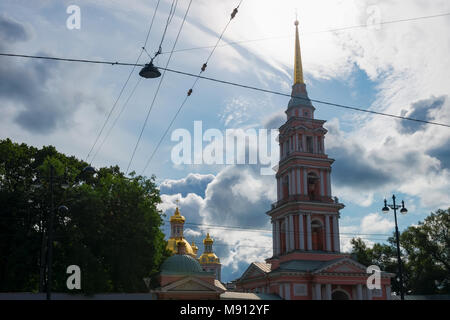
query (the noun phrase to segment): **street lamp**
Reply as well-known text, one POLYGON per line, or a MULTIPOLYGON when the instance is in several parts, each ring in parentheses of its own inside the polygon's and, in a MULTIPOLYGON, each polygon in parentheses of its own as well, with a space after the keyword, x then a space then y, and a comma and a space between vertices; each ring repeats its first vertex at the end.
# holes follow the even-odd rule
MULTIPOLYGON (((50 163, 50 176, 49 180, 50 184, 51 202, 51 206, 47 232, 48 232, 47 245, 47 270, 46 293, 46 299, 51 301, 51 294, 52 272, 53 250, 53 227, 55 211, 54 210, 54 183, 56 179, 54 175, 55 167, 50 163)), ((81 174, 89 173, 87 174, 93 174, 97 171, 91 166, 87 166, 75 177, 75 181, 81 174)), ((62 189, 66 189, 70 187, 67 177, 67 170, 64 176, 64 180, 61 184, 62 189)), ((62 205, 58 207, 58 213, 67 213, 68 209, 66 206, 62 205)), ((41 279, 42 284, 43 279, 41 279)))
POLYGON ((389 212, 389 208, 394 209, 395 225, 396 238, 397 252, 398 266, 399 274, 400 288, 401 300, 404 300, 404 290, 402 268, 402 264, 400 252, 399 235, 397 220, 397 215, 396 213, 397 209, 401 208, 400 212, 401 214, 405 214, 409 211, 405 208, 404 202, 403 200, 401 206, 396 204, 396 198, 394 194, 392 197, 393 200, 393 204, 387 204, 387 200, 385 198, 384 201, 384 207, 382 208, 382 212, 386 214, 389 212))

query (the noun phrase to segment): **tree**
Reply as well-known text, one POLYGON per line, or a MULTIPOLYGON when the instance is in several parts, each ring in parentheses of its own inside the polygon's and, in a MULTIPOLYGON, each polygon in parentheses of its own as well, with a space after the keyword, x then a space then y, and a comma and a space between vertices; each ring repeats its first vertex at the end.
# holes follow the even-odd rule
MULTIPOLYGON (((400 244, 402 255, 404 282, 406 287, 406 292, 410 294, 450 294, 450 258, 449 260, 450 242, 449 232, 450 226, 450 208, 446 210, 438 210, 426 218, 416 226, 410 226, 400 234, 400 244)), ((390 237, 387 244, 375 244, 372 248, 368 248, 361 238, 352 239, 352 253, 356 260, 365 265, 373 264, 378 266, 384 271, 397 273, 398 267, 396 252, 395 237, 390 237)), ((395 278, 392 284, 392 290, 399 293, 399 285, 395 278)))
POLYGON ((50 166, 54 167, 55 185, 54 191, 55 207, 64 204, 70 209, 67 213, 55 211, 52 291, 67 291, 66 282, 67 277, 66 270, 69 265, 78 265, 81 269, 81 290, 86 293, 105 292, 144 292, 146 289, 143 278, 152 276, 168 254, 163 234, 160 228, 163 222, 163 217, 157 206, 161 201, 154 177, 148 178, 141 176, 125 177, 118 167, 102 168, 93 176, 83 174, 82 170, 88 164, 73 157, 69 157, 57 152, 54 147, 45 147, 39 149, 22 144, 18 145, 8 140, 0 140, 0 211, 0 291, 37 291, 39 285, 40 269, 46 253, 41 251, 46 235, 47 219, 50 211, 49 174, 50 166), (59 187, 61 182, 68 180, 70 187, 65 189, 59 187))

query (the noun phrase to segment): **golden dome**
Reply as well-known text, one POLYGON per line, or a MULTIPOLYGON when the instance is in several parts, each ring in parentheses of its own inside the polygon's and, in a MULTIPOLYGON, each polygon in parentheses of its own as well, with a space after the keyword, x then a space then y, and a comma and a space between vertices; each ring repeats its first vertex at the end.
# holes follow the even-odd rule
POLYGON ((185 247, 185 254, 190 255, 194 257, 196 257, 196 254, 187 240, 183 238, 183 239, 170 238, 168 241, 167 245, 167 249, 171 251, 173 255, 178 253, 178 242, 183 242, 185 247))
POLYGON ((184 223, 185 221, 185 217, 180 214, 178 207, 177 207, 173 216, 171 216, 170 220, 171 224, 173 222, 177 222, 184 223))
POLYGON ((208 244, 213 244, 214 241, 210 236, 208 232, 207 235, 205 239, 204 238, 203 242, 205 245, 208 244))
POLYGON ((220 260, 215 254, 211 252, 212 253, 204 253, 200 256, 199 261, 202 264, 220 264, 220 260))

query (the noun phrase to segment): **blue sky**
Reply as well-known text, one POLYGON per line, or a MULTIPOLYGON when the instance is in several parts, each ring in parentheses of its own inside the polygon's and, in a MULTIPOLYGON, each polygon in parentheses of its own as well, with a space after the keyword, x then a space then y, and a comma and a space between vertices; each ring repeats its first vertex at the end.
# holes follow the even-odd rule
MULTIPOLYGON (((304 73, 310 98, 446 123, 450 123, 450 112, 448 79, 450 42, 450 17, 444 17, 330 32, 321 31, 375 22, 403 19, 450 12, 448 1, 343 1, 282 1, 282 5, 270 1, 244 0, 238 14, 225 33, 224 42, 269 38, 264 40, 217 48, 204 75, 210 77, 288 93, 292 84, 294 43, 294 12, 298 11, 304 73)), ((200 80, 145 174, 155 174, 163 195, 161 209, 171 215, 179 198, 181 212, 190 222, 209 226, 186 224, 186 236, 202 249, 201 240, 209 231, 216 240, 216 250, 223 263, 223 281, 229 281, 240 276, 249 263, 271 257, 271 233, 239 229, 215 228, 211 225, 270 229, 267 212, 276 195, 274 176, 260 176, 258 166, 174 165, 170 156, 176 142, 170 140, 170 133, 178 127, 193 132, 194 121, 202 120, 204 129, 214 128, 223 132, 227 129, 276 127, 282 123, 289 98, 200 80)), ((342 251, 349 250, 349 240, 357 233, 378 234, 363 237, 370 244, 393 232, 393 217, 380 214, 384 198, 395 194, 406 203, 410 214, 399 218, 400 229, 416 224, 432 211, 450 206, 450 143, 450 129, 442 127, 414 125, 396 120, 316 104, 316 118, 326 120, 327 133, 325 148, 330 157, 336 159, 332 176, 332 192, 347 206, 341 212, 342 251)), ((54 145, 62 152, 85 159, 92 144, 130 71, 130 67, 39 61, 0 57, 0 137, 37 146, 54 145)), ((24 54, 44 54, 65 57, 134 62, 142 45, 157 1, 21 1, 4 0, 0 4, 0 51, 24 54), (66 29, 66 8, 73 3, 81 8, 81 30, 66 29)), ((118 164, 125 170, 157 85, 157 80, 142 80, 93 163, 97 167, 118 164)), ((131 168, 140 174, 146 162, 192 83, 193 78, 167 72, 131 168)), ((238 1, 194 0, 176 49, 213 45, 238 1)), ((175 52, 168 67, 197 74, 211 49, 175 52)), ((162 0, 146 49, 152 54, 157 49, 171 1, 162 0)), ((163 51, 171 48, 189 0, 179 0, 175 16, 168 28, 163 51)), ((114 119, 139 77, 136 69, 113 115, 114 119)), ((156 59, 157 65, 165 65, 168 54, 156 59)))

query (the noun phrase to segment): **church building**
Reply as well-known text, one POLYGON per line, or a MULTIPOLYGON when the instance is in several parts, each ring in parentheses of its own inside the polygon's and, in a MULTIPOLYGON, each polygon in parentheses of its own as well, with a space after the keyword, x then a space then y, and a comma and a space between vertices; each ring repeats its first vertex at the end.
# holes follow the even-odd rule
POLYGON ((267 213, 271 220, 273 239, 273 255, 264 262, 255 262, 250 265, 240 278, 236 280, 236 286, 239 291, 248 292, 275 293, 287 300, 376 300, 390 299, 390 285, 392 274, 381 272, 381 289, 367 289, 367 280, 370 275, 366 272, 366 267, 353 260, 349 254, 340 253, 339 226, 340 211, 345 206, 332 196, 331 185, 331 173, 334 160, 329 158, 325 151, 325 136, 327 131, 323 126, 326 121, 314 119, 315 108, 309 98, 304 81, 298 27, 296 20, 294 79, 291 97, 286 111, 287 121, 279 128, 280 159, 276 175, 277 191, 277 201, 267 213))
POLYGON ((198 259, 197 256, 198 248, 193 241, 190 245, 183 235, 185 221, 185 217, 181 215, 178 206, 174 214, 170 219, 171 229, 171 234, 167 244, 167 248, 173 255, 165 260, 157 277, 157 281, 160 286, 156 289, 149 291, 156 295, 158 299, 194 300, 209 299, 220 299, 221 294, 225 293, 226 289, 220 281, 221 273, 221 265, 220 260, 214 253, 212 247, 214 241, 208 233, 206 237, 203 241, 205 247, 204 252, 198 259))

